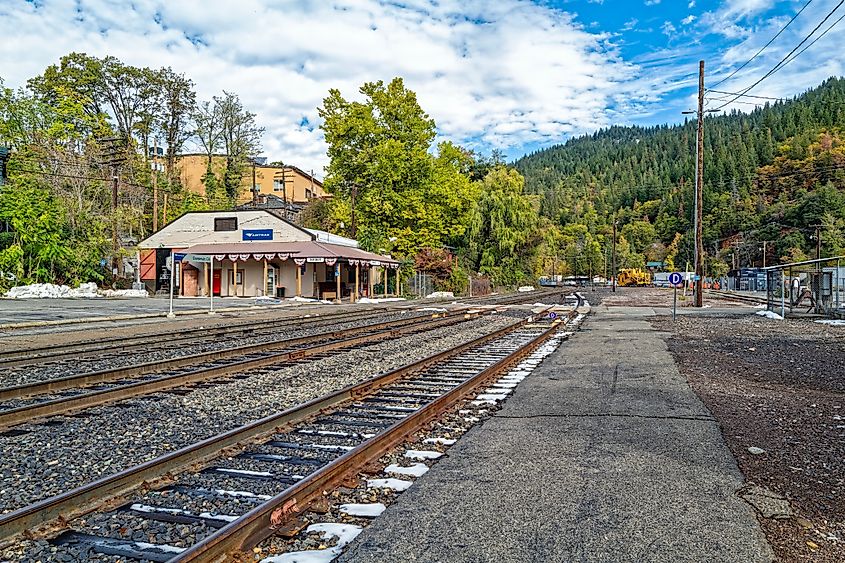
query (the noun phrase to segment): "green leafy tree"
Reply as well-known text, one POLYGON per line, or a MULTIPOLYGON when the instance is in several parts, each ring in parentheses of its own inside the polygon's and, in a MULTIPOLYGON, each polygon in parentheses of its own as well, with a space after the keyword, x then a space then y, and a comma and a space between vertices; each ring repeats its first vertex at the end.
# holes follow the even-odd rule
POLYGON ((468 234, 469 252, 475 270, 492 278, 496 284, 513 285, 529 278, 530 266, 527 252, 535 234, 537 215, 530 199, 524 195, 524 178, 515 170, 500 165, 490 171, 481 182, 481 193, 472 215, 468 234))

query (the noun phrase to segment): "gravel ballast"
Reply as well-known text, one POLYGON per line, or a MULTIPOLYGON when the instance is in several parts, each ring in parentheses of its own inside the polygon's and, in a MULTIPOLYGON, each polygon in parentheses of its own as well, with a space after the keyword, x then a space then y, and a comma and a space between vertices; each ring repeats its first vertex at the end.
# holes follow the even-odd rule
POLYGON ((275 369, 266 368, 250 372, 250 377, 229 383, 196 389, 183 396, 163 393, 136 398, 117 405, 110 405, 87 410, 79 416, 54 418, 46 424, 23 425, 17 428, 29 432, 18 436, 0 436, 0 512, 7 512, 38 500, 67 490, 257 419, 454 346, 513 323, 514 318, 492 315, 460 324, 364 347, 308 362, 275 369))

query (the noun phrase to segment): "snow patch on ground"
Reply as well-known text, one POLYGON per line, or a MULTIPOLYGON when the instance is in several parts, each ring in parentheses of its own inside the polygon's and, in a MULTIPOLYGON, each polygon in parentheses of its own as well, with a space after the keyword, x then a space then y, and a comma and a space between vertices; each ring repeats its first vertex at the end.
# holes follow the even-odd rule
POLYGON ((520 292, 528 292, 535 291, 535 288, 532 286, 520 286, 517 291, 520 292))
POLYGON ((374 518, 378 516, 386 510, 386 506, 382 503, 371 503, 357 504, 352 503, 348 504, 342 504, 340 507, 340 511, 350 516, 355 516, 369 518, 374 518))
POLYGON ((47 283, 39 283, 23 286, 15 286, 5 293, 5 297, 15 299, 31 299, 82 298, 94 298, 99 297, 96 284, 92 282, 81 284, 78 288, 73 289, 65 285, 58 285, 47 283))
POLYGON ((416 311, 437 312, 447 312, 447 309, 443 308, 429 307, 425 307, 421 308, 417 308, 416 311))
POLYGON ((836 319, 834 320, 819 320, 813 321, 820 324, 822 324, 832 326, 845 326, 845 320, 840 319, 836 319))
POLYGON ((58 285, 47 283, 40 283, 23 286, 17 286, 12 288, 5 293, 5 297, 13 299, 33 299, 94 298, 104 297, 109 298, 145 298, 149 296, 145 289, 124 289, 120 290, 108 289, 99 290, 94 282, 82 283, 75 289, 65 285, 58 285))
POLYGON ((423 463, 416 463, 410 466, 401 466, 397 464, 392 464, 384 468, 384 473, 392 473, 402 475, 408 475, 418 477, 426 473, 430 469, 423 463))
POLYGON ((406 490, 412 486, 413 482, 405 480, 393 478, 384 478, 382 479, 368 479, 367 484, 368 488, 380 488, 391 489, 398 492, 401 492, 406 490))
POLYGON ((423 443, 430 444, 441 444, 446 446, 450 446, 456 443, 456 439, 438 438, 428 438, 423 440, 423 443))
POLYGON ((406 301, 406 299, 401 297, 379 298, 370 298, 364 297, 357 300, 358 303, 371 304, 375 304, 389 302, 402 301, 406 301))
POLYGON ((316 550, 292 552, 277 556, 269 557, 261 560, 261 563, 329 563, 342 553, 343 548, 356 538, 364 530, 359 526, 350 524, 328 523, 310 524, 306 529, 306 533, 319 533, 325 539, 336 536, 337 544, 333 547, 322 550, 316 550))
POLYGON ((418 460, 435 459, 442 457, 442 453, 434 451, 412 450, 408 450, 403 454, 406 458, 418 460))
POLYGON ((103 296, 107 298, 146 298, 150 296, 145 289, 123 289, 119 290, 109 289, 105 289, 98 292, 103 296))
POLYGON ((454 299, 454 293, 452 292, 437 291, 427 295, 426 298, 433 299, 454 299))
POLYGON ((758 311, 754 314, 764 317, 775 320, 783 320, 783 317, 780 315, 771 311, 765 310, 767 311, 758 311))
POLYGON ((314 298, 310 298, 298 296, 294 296, 286 299, 286 301, 295 302, 319 303, 327 304, 331 304, 332 302, 328 300, 322 300, 314 298))

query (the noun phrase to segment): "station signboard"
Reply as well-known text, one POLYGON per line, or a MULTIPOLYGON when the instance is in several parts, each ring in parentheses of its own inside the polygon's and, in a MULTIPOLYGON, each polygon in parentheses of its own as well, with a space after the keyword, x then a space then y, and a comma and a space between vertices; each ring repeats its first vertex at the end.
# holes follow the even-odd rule
POLYGON ((198 263, 211 263, 211 256, 209 255, 187 254, 187 260, 191 262, 198 263))
POLYGON ((273 240, 273 229, 244 229, 242 232, 242 240, 247 241, 269 241, 273 240))

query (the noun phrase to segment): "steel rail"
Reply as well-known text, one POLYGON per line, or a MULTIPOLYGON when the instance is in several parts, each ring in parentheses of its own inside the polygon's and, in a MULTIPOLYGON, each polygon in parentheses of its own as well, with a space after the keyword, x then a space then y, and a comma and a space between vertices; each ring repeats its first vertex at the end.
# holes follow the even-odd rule
POLYGON ((359 344, 376 342, 417 330, 427 325, 433 329, 463 321, 465 317, 456 317, 442 318, 438 317, 410 324, 406 321, 404 326, 373 332, 316 345, 310 347, 281 352, 268 356, 240 361, 208 368, 201 368, 178 374, 166 376, 157 379, 141 381, 113 388, 40 402, 0 412, 0 428, 21 424, 38 418, 54 416, 146 394, 174 388, 243 371, 264 367, 334 350, 345 348, 359 344))
POLYGON ((440 416, 469 393, 531 352, 555 332, 560 323, 556 323, 517 350, 416 411, 379 434, 341 456, 271 499, 171 559, 169 563, 208 562, 220 562, 228 560, 234 554, 248 551, 272 535, 287 522, 309 509, 312 504, 323 497, 323 493, 340 485, 429 423, 440 416))
POLYGON ((251 344, 148 362, 122 367, 96 371, 7 387, 0 388, 0 401, 36 395, 89 385, 123 378, 137 376, 250 353, 294 346, 319 340, 338 338, 346 334, 351 334, 399 325, 404 326, 425 322, 435 316, 429 315, 419 315, 406 318, 360 326, 346 329, 323 332, 301 337, 251 344))
POLYGON ((452 348, 331 393, 196 443, 119 472, 0 516, 0 543, 24 532, 36 530, 56 521, 65 522, 96 509, 98 505, 125 494, 144 484, 159 480, 188 467, 215 459, 222 451, 238 446, 242 447, 294 425, 308 420, 345 402, 354 400, 419 370, 457 355, 468 349, 498 338, 523 326, 528 320, 522 320, 452 348))
POLYGON ((184 329, 177 335, 170 333, 154 333, 147 335, 122 337, 105 343, 101 340, 88 340, 39 348, 19 349, 0 352, 0 367, 11 367, 48 362, 67 357, 75 357, 80 354, 90 354, 107 351, 120 351, 160 343, 171 343, 181 341, 189 341, 210 336, 249 331, 256 329, 271 328, 291 328, 323 321, 339 322, 375 317, 380 313, 369 311, 352 311, 323 316, 293 317, 285 317, 263 320, 252 323, 240 323, 223 326, 184 329))
POLYGON ((767 304, 767 299, 758 296, 738 294, 726 291, 716 290, 706 290, 711 295, 725 299, 757 304, 767 304))

